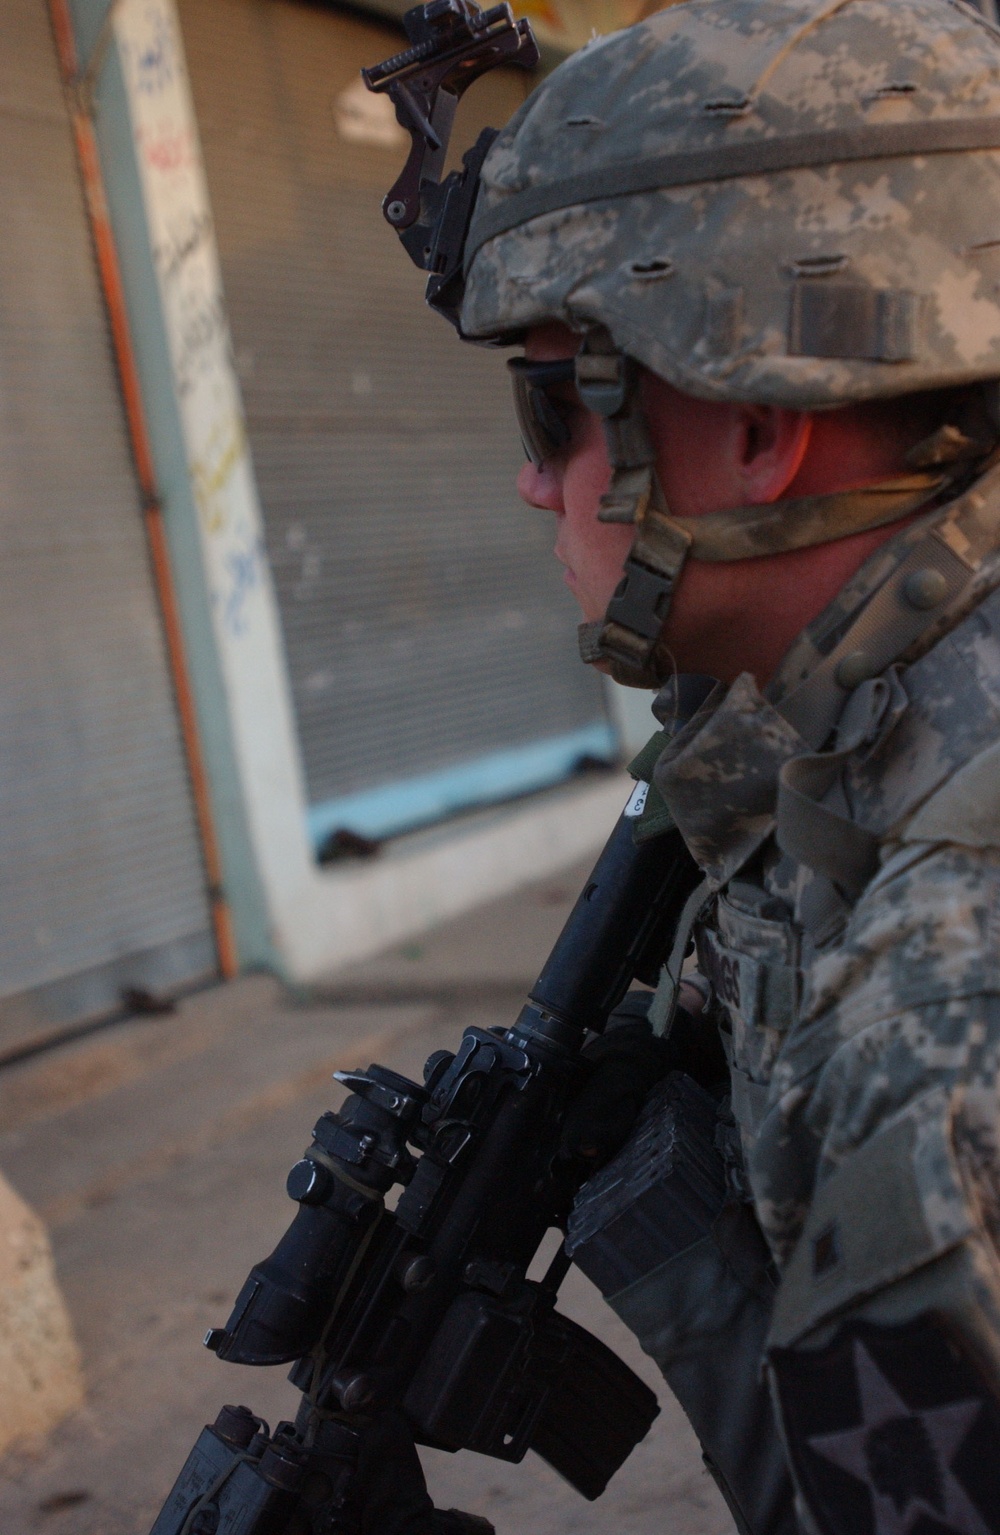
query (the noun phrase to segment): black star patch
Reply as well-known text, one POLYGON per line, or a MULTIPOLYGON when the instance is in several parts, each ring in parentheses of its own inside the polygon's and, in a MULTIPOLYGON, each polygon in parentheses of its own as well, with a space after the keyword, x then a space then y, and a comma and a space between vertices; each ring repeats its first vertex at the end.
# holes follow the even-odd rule
POLYGON ((771 1358, 791 1462, 803 1497, 823 1535, 1000 1535, 1000 1406, 976 1365, 955 1345, 934 1316, 925 1315, 900 1327, 847 1322, 826 1350, 773 1350, 771 1358))

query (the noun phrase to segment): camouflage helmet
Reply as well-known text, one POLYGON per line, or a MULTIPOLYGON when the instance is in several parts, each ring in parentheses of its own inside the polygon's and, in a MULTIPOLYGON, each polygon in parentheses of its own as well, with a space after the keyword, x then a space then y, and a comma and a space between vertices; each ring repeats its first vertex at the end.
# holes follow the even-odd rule
POLYGON ((619 681, 655 686, 670 663, 660 637, 686 558, 727 561, 806 547, 890 522, 941 499, 997 442, 997 385, 977 389, 971 414, 987 431, 949 419, 908 460, 912 473, 869 487, 684 518, 670 515, 635 385, 635 360, 691 396, 812 409, 1000 379, 1000 34, 963 0, 691 0, 579 51, 538 88, 495 141, 486 158, 466 244, 461 330, 470 339, 518 339, 533 325, 558 319, 584 335, 575 375, 584 402, 604 416, 613 479, 598 516, 637 527, 621 583, 603 619, 580 629, 583 659, 608 661, 619 681))
POLYGON ((603 325, 618 347, 688 394, 812 409, 1000 376, 1000 33, 959 0, 690 0, 582 49, 541 84, 496 140, 483 166, 480 191, 467 240, 462 332, 475 339, 515 334, 549 318, 579 329, 603 325))

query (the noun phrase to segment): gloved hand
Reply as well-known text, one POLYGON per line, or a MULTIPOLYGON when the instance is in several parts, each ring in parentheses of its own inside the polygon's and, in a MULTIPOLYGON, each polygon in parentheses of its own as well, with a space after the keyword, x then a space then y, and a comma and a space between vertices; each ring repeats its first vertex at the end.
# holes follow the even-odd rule
POLYGON ((350 1489, 350 1503, 356 1514, 359 1535, 432 1535, 433 1504, 427 1490, 423 1471, 411 1431, 403 1414, 397 1411, 386 1411, 373 1418, 361 1431, 356 1467, 350 1489))
POLYGON ((454 1510, 436 1510, 428 1493, 423 1471, 409 1425, 401 1411, 387 1411, 373 1418, 361 1433, 357 1464, 351 1487, 350 1504, 356 1518, 359 1535, 496 1535, 489 1521, 454 1510))
POLYGON ((565 1116, 559 1151, 565 1160, 582 1160, 594 1171, 610 1159, 627 1140, 649 1092, 670 1070, 684 1070, 706 1087, 725 1077, 726 1063, 716 1031, 682 1005, 677 1007, 669 1038, 654 1036, 647 1014, 654 993, 633 990, 612 1014, 604 1034, 584 1047, 582 1055, 589 1068, 586 1081, 565 1116))

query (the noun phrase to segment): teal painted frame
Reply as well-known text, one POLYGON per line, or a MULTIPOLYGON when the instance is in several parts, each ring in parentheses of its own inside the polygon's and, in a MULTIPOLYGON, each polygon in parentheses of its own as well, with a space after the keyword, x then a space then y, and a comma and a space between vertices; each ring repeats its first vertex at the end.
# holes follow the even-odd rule
POLYGON ((124 83, 116 48, 106 45, 114 0, 69 0, 81 72, 87 79, 108 206, 116 243, 172 569, 209 782, 226 895, 230 907, 241 968, 281 968, 271 937, 266 901, 249 834, 202 563, 195 506, 176 403, 170 357, 144 209, 124 83))
POLYGON ((310 807, 308 815, 309 835, 317 852, 332 831, 343 828, 369 838, 385 839, 475 807, 490 805, 551 786, 565 779, 586 758, 613 765, 621 755, 617 735, 610 722, 596 721, 580 730, 491 753, 409 779, 378 785, 310 807))

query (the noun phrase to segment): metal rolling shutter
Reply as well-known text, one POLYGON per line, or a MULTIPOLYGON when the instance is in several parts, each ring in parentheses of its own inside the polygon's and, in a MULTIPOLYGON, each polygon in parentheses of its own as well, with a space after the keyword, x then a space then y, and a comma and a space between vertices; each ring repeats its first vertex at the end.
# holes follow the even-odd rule
POLYGON ((0 195, 5 216, 0 258, 0 864, 0 1051, 41 1028, 114 1006, 122 985, 159 990, 212 972, 215 966, 199 850, 117 386, 54 50, 43 0, 5 0, 0 21, 0 195))
MULTIPOLYGON (((399 34, 336 11, 273 0, 181 0, 180 10, 223 267, 224 283, 278 594, 311 805, 321 808, 374 785, 390 785, 554 737, 597 752, 611 744, 599 683, 576 659, 575 608, 551 554, 552 519, 522 507, 512 486, 521 458, 505 369, 498 355, 465 345, 422 302, 423 282, 380 215, 381 198, 403 162, 404 150, 346 141, 338 130, 335 108, 361 67, 399 48, 399 34)), ((525 80, 513 72, 481 81, 464 104, 466 145, 485 122, 503 123, 524 96, 525 80)))

